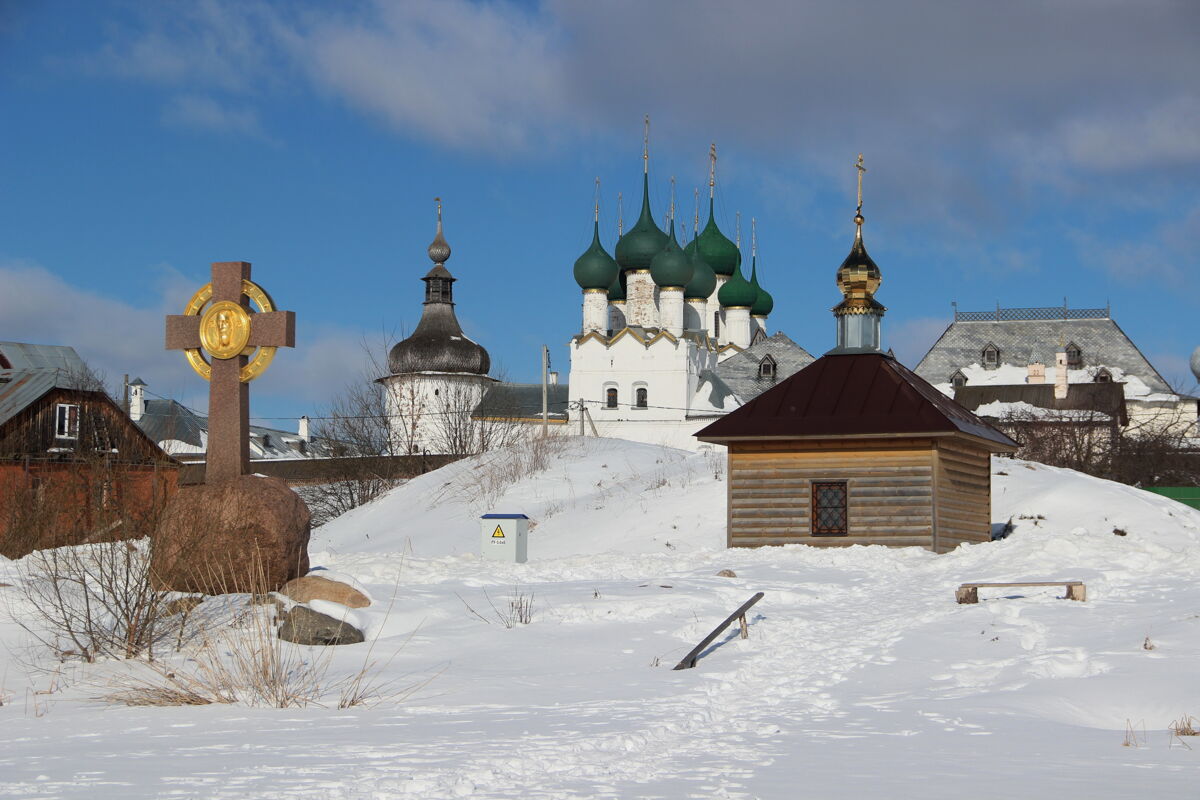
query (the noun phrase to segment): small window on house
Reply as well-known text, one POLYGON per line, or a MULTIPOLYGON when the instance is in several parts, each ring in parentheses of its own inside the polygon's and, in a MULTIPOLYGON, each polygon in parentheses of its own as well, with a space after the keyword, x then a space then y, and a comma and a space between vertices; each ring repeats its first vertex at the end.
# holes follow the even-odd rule
POLYGON ((714 316, 713 329, 715 337, 719 338, 721 334, 721 326, 720 311, 714 311, 714 316))
POLYGON ((1112 382, 1112 375, 1106 368, 1101 368, 1094 374, 1094 382, 1101 383, 1105 383, 1112 382))
POLYGON ((1069 369, 1079 369, 1083 367, 1082 349, 1072 343, 1066 346, 1067 364, 1069 369))
POLYGON ((950 382, 953 388, 957 389, 964 387, 967 383, 967 377, 960 371, 956 371, 951 377, 950 382))
POLYGON ((644 409, 648 408, 648 391, 646 387, 638 387, 635 391, 635 408, 644 409))
POLYGON ((618 390, 615 388, 607 388, 605 394, 605 408, 614 409, 618 407, 618 390))
POLYGON ((777 374, 777 365, 774 359, 769 354, 760 361, 759 368, 759 378, 774 380, 777 374))
POLYGON ((993 369, 998 368, 1000 361, 1000 350, 993 344, 989 344, 982 350, 982 362, 984 367, 988 369, 993 369))
POLYGON ((272 447, 271 438, 269 434, 264 434, 262 438, 262 445, 263 449, 268 449, 272 447))
POLYGON ((57 404, 55 408, 55 434, 57 438, 77 439, 79 434, 79 426, 80 406, 76 404, 57 404))
POLYGON ((847 482, 839 482, 813 482, 812 487, 812 535, 820 536, 848 535, 847 518, 847 482))

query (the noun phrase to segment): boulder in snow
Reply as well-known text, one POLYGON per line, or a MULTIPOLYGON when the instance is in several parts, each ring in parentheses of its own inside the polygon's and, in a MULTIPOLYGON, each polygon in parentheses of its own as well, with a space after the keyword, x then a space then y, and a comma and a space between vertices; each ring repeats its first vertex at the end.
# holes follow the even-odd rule
POLYGON ((365 640, 364 634, 352 625, 302 605, 295 605, 285 614, 278 635, 280 639, 298 644, 322 646, 359 643, 365 640))

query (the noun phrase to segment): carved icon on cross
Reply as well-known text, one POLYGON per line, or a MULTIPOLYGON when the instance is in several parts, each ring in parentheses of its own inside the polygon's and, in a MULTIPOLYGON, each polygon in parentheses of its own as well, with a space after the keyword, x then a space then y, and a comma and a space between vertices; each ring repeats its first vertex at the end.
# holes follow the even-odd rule
POLYGON ((249 405, 248 382, 262 374, 270 364, 278 346, 295 347, 295 314, 289 311, 276 311, 269 295, 250 280, 251 263, 246 262, 217 262, 212 264, 212 281, 195 293, 182 315, 167 316, 166 349, 182 349, 194 370, 210 381, 209 426, 205 479, 207 484, 232 479, 249 472, 249 405), (256 313, 250 307, 251 301, 259 307, 256 313))

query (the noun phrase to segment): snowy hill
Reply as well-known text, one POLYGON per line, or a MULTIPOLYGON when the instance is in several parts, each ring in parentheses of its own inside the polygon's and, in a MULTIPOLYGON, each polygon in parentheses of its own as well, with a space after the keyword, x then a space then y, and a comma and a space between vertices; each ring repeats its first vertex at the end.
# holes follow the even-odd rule
MULTIPOLYGON (((12 702, 0 707, 0 796, 91 797, 117 784, 122 797, 527 798, 594 797, 887 798, 1193 796, 1200 776, 1200 747, 1189 751, 1164 730, 1171 721, 1200 711, 1194 671, 1200 651, 1200 514, 1165 498, 1064 470, 1004 458, 994 461, 993 521, 1014 526, 1007 539, 945 553, 879 547, 724 549, 724 454, 691 453, 612 440, 568 439, 555 450, 488 454, 423 476, 313 532, 313 564, 361 583, 377 603, 352 615, 367 631, 383 671, 401 681, 429 681, 401 705, 369 709, 281 711, 228 707, 129 709, 103 706, 70 689, 53 696, 41 717, 12 702), (529 564, 507 565, 480 561, 478 515, 491 511, 522 512, 533 518, 529 564), (766 595, 751 613, 750 638, 721 637, 691 671, 670 668, 720 620, 757 590, 766 595), (1087 582, 1087 603, 1067 602, 1058 588, 982 591, 979 605, 956 605, 953 589, 963 581, 1077 579, 1087 582), (532 623, 504 625, 510 601, 531 601, 532 623)), ((47 683, 10 660, 4 680, 12 698, 47 683)), ((367 643, 337 649, 334 667, 352 672, 363 663, 367 643)), ((0 633, 12 648, 19 640, 11 624, 0 633)))

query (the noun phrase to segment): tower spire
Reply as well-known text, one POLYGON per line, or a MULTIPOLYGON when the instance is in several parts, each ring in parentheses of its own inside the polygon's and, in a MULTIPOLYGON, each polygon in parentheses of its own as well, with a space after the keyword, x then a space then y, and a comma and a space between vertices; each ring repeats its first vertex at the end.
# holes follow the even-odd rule
POLYGON ((752 260, 756 257, 757 242, 756 237, 756 218, 752 217, 751 224, 751 238, 752 260))
POLYGON ((648 148, 650 125, 650 118, 648 113, 644 116, 643 160, 644 174, 648 174, 648 148))
POLYGON ((676 180, 675 176, 671 176, 670 181, 670 201, 668 217, 673 226, 675 213, 676 191, 676 180))
POLYGON ((618 216, 617 220, 618 234, 618 238, 622 237, 623 231, 623 193, 618 191, 618 216))
POLYGON ((863 195, 862 190, 863 176, 866 171, 864 164, 863 154, 859 153, 855 165, 857 172, 857 200, 856 213, 854 220, 856 227, 856 240, 861 240, 861 229, 862 225, 865 220, 861 214, 863 202, 863 195))
POLYGON ((601 182, 598 176, 595 179, 594 206, 594 222, 598 225, 599 216, 600 194, 600 188, 601 182))
POLYGON ((693 237, 698 236, 698 227, 700 208, 700 194, 699 189, 697 186, 694 190, 695 204, 693 237))
POLYGON ((741 241, 741 212, 739 211, 735 212, 736 217, 735 238, 735 243, 738 250, 740 251, 741 241))
POLYGON ((436 211, 436 234, 434 240, 429 246, 427 251, 430 258, 435 264, 444 264, 451 254, 451 249, 444 237, 442 215, 442 203, 440 197, 435 197, 436 211))
POLYGON ((710 171, 709 180, 710 200, 712 200, 714 196, 715 182, 715 168, 717 157, 715 141, 710 144, 709 158, 710 156, 710 171))
POLYGON ((882 281, 881 272, 866 250, 862 235, 862 177, 866 170, 861 153, 854 165, 857 172, 857 202, 854 222, 856 226, 855 237, 851 250, 837 272, 837 284, 843 295, 843 300, 832 310, 837 321, 838 341, 834 353, 880 352, 881 348, 881 319, 887 309, 873 298, 882 281))

